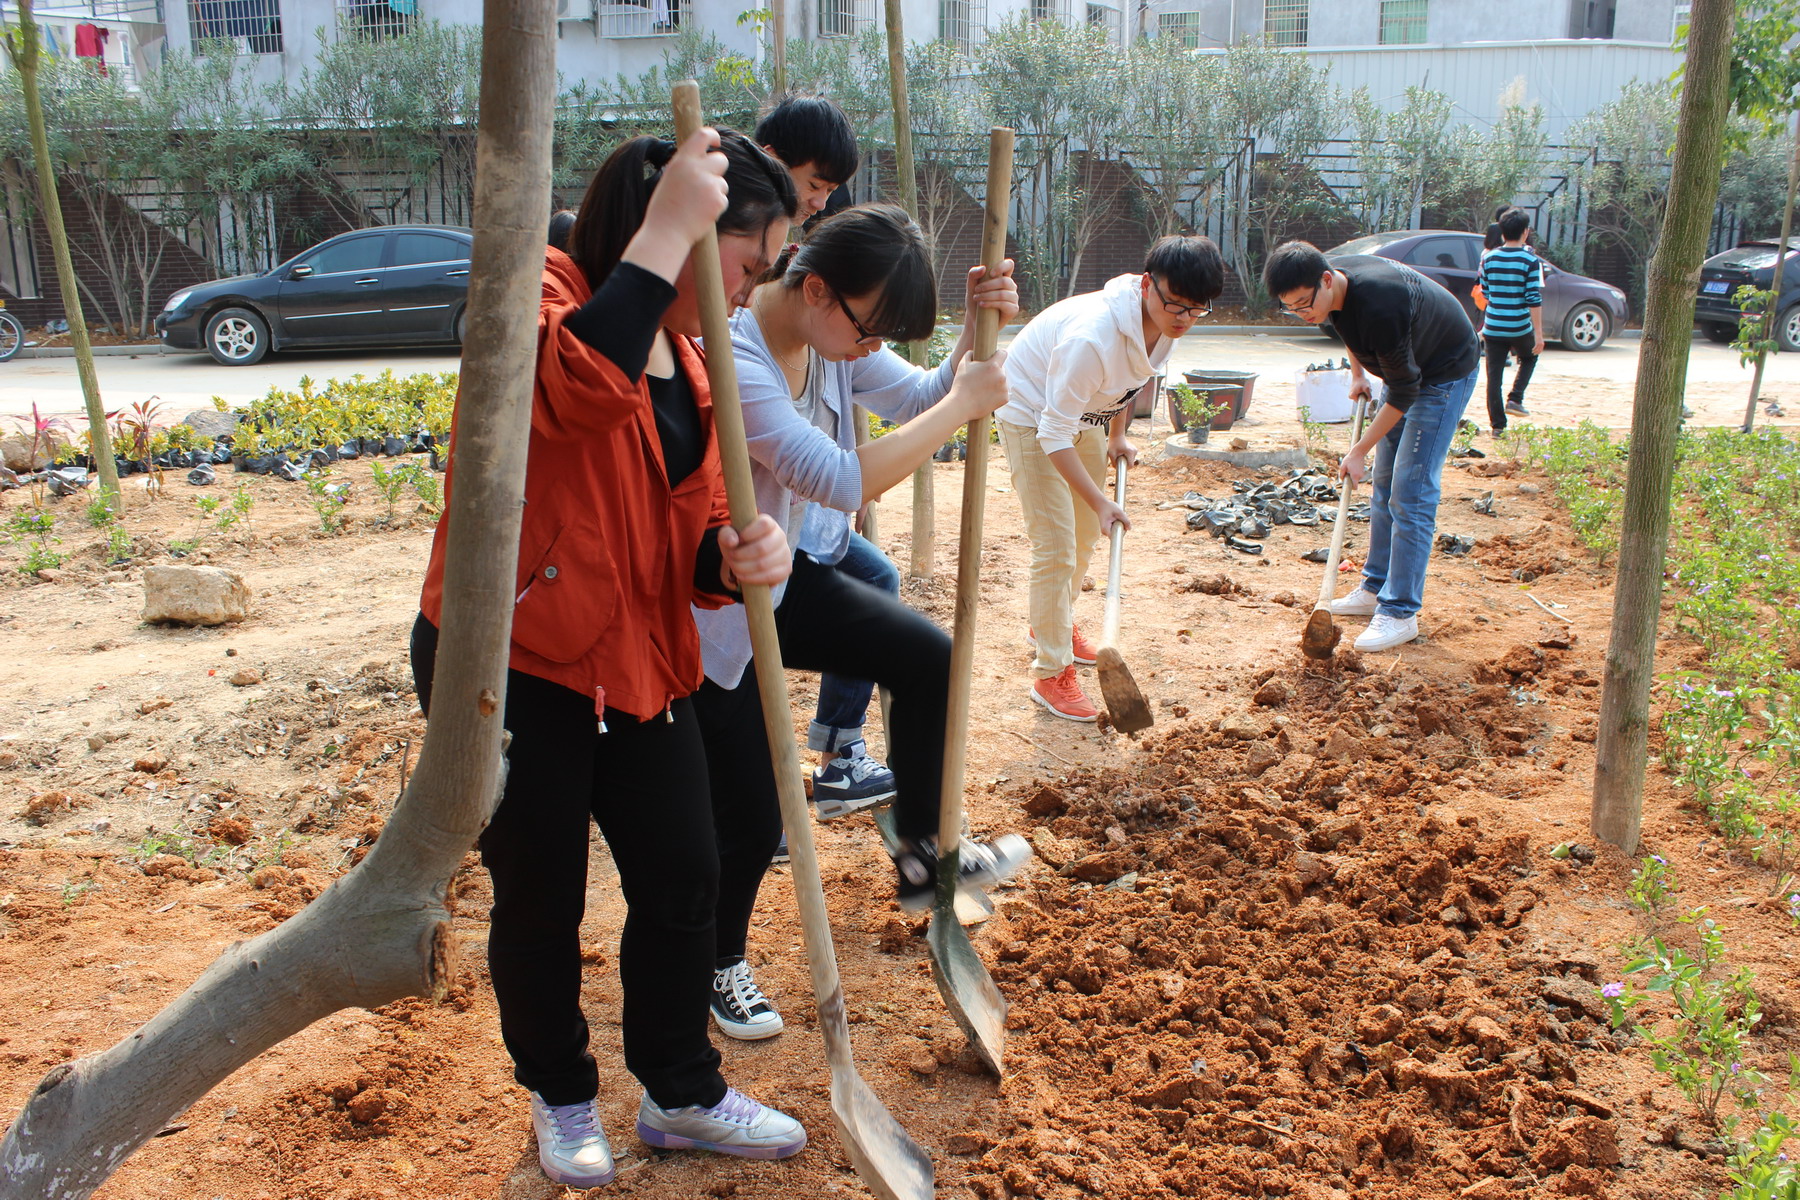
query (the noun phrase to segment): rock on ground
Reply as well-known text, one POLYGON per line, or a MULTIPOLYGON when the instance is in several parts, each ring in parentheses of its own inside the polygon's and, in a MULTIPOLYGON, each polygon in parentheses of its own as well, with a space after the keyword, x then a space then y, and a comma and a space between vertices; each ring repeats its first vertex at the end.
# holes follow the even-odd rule
POLYGON ((145 606, 142 616, 145 623, 167 623, 183 625, 216 625, 245 620, 252 592, 236 572, 214 567, 152 566, 144 571, 145 606))

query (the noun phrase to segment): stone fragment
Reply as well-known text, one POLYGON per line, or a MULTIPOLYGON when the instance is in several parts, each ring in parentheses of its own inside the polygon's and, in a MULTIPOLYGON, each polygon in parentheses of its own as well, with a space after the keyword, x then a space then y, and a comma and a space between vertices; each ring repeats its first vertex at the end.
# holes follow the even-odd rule
POLYGON ((239 413, 231 412, 222 412, 211 408, 193 411, 183 418, 183 423, 195 430, 200 436, 209 439, 233 433, 236 429, 240 419, 239 413))
POLYGON ((1127 851, 1107 851, 1089 855, 1070 864, 1068 871, 1080 880, 1093 883, 1109 883, 1132 869, 1135 864, 1135 857, 1127 851))
POLYGON ((264 678, 259 669, 247 667, 238 670, 231 675, 229 682, 236 687, 245 687, 254 686, 262 683, 264 678))
POLYGON ((1544 999, 1554 1005, 1571 1009, 1593 1020, 1599 1021, 1606 1017, 1607 1009, 1597 988, 1584 980, 1553 977, 1542 977, 1539 981, 1544 999))
POLYGON ((147 623, 164 623, 193 626, 209 626, 245 620, 252 592, 240 576, 234 572, 215 567, 151 566, 144 570, 145 607, 141 618, 147 623))
POLYGON ((1269 733, 1271 726, 1266 718, 1250 714, 1233 713, 1221 719, 1219 732, 1222 736, 1242 740, 1251 740, 1263 738, 1269 733))
POLYGON ((1357 1040, 1366 1045, 1379 1045, 1390 1041, 1405 1028, 1406 1018, 1399 1009, 1391 1005, 1381 1005, 1364 1012, 1357 1022, 1356 1031, 1357 1040))
POLYGON ((1617 1130, 1613 1123, 1589 1114, 1585 1114, 1560 1121, 1539 1143, 1532 1156, 1533 1165, 1542 1172, 1562 1171, 1572 1166, 1617 1166, 1620 1161, 1617 1130))
POLYGON ((1253 696, 1254 703, 1263 706, 1275 706, 1284 704, 1290 699, 1292 692, 1288 684, 1278 679, 1271 679, 1262 685, 1253 696))
POLYGON ((167 768, 169 760, 165 754, 153 751, 137 758, 134 763, 134 770, 146 774, 158 774, 167 768))

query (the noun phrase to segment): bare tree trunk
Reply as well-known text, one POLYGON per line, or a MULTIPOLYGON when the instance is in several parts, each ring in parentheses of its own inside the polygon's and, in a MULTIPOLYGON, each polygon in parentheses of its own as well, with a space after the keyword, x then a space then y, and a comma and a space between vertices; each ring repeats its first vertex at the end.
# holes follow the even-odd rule
POLYGON ((32 0, 19 0, 20 20, 16 46, 10 38, 7 43, 8 53, 19 73, 27 111, 41 205, 55 259, 63 305, 72 336, 88 422, 90 450, 100 477, 101 495, 117 513, 123 509, 123 499, 99 389, 60 202, 54 166, 50 154, 37 73, 41 57, 38 28, 33 17, 32 0))
MULTIPOLYGON (((1763 337, 1776 336, 1781 313, 1780 304, 1784 268, 1787 256, 1797 189, 1800 184, 1800 113, 1795 118, 1794 145, 1790 160, 1786 194, 1776 260, 1770 287, 1771 296, 1763 320, 1763 337)), ((1742 432, 1752 432, 1767 357, 1766 353, 1757 355, 1742 432)))
POLYGON ((229 948, 179 999, 107 1051, 56 1067, 44 1078, 0 1144, 0 1196, 5 1200, 65 1200, 90 1195, 135 1148, 243 1063, 327 1014, 347 1006, 374 1007, 409 995, 440 993, 451 972, 450 924, 443 905, 446 883, 492 813, 502 775, 501 730, 533 372, 553 115, 555 24, 549 0, 487 0, 469 340, 460 395, 441 634, 432 716, 416 772, 376 846, 358 867, 334 883, 306 910, 269 933, 229 948))
MULTIPOLYGON (((905 62, 905 44, 901 0, 885 0, 885 23, 895 140, 895 170, 901 206, 917 220, 920 215, 905 62)), ((912 537, 909 571, 910 578, 929 580, 934 572, 935 517, 933 464, 929 460, 916 469, 913 480, 912 537)), ((916 343, 907 348, 908 358, 917 365, 926 365, 924 347, 916 343)))
POLYGON ((771 62, 773 90, 777 99, 787 92, 787 28, 785 0, 771 0, 771 62))
POLYGON ((1649 270, 1647 303, 1634 400, 1623 526, 1597 741, 1591 824, 1594 837, 1634 854, 1640 842, 1650 697, 1660 610, 1676 444, 1689 355, 1699 271, 1719 185, 1734 12, 1734 0, 1694 0, 1666 222, 1649 270))

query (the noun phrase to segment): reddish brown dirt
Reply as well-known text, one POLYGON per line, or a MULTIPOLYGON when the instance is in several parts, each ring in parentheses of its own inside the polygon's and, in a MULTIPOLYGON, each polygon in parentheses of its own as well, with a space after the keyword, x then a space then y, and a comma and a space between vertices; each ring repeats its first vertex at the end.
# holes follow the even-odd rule
MULTIPOLYGON (((1191 488, 1218 495, 1236 472, 1159 460, 1154 448, 1135 480, 1123 650, 1159 721, 1140 741, 1049 718, 1023 695, 1026 547, 1002 462, 992 472, 969 776, 974 823, 1029 834, 1040 856, 975 938, 1012 1006, 1005 1081, 983 1075, 941 1006, 915 925, 893 906, 885 861, 863 820, 817 828, 861 1073, 936 1160, 941 1195, 1001 1197, 1661 1197, 1715 1194, 1724 1170, 1685 1101, 1603 1021, 1595 985, 1619 977, 1618 943, 1644 930, 1622 898, 1626 859, 1552 859, 1549 847, 1584 835, 1610 585, 1526 476, 1448 474, 1440 528, 1479 539, 1471 557, 1434 560, 1422 642, 1400 652, 1306 667, 1296 646, 1319 576, 1298 554, 1324 541, 1318 530, 1277 529, 1261 559, 1234 554, 1155 506, 1191 488), (1467 502, 1494 487, 1500 515, 1472 516, 1467 502), (1520 595, 1523 570, 1560 618, 1520 595)), ((155 630, 138 624, 137 568, 106 568, 72 501, 57 507, 69 563, 49 582, 24 580, 5 550, 0 642, 14 668, 0 711, 0 1111, 10 1118, 48 1068, 114 1043, 176 996, 225 947, 297 913, 376 839, 422 738, 403 653, 429 528, 413 514, 389 520, 357 466, 350 534, 319 536, 300 488, 258 479, 254 535, 210 539, 206 557, 246 574, 257 593, 251 621, 220 631, 155 630)), ((488 884, 471 855, 452 886, 458 967, 448 999, 339 1012, 256 1058, 148 1141, 99 1194, 114 1200, 362 1200, 366 1197, 542 1198, 567 1194, 538 1175, 523 1093, 511 1083, 482 963, 488 884)), ((731 1081, 805 1120, 813 1146, 781 1165, 646 1153, 629 1133, 638 1091, 618 1061, 617 878, 598 840, 591 866, 585 998, 602 1067, 602 1109, 625 1172, 603 1195, 817 1197, 864 1194, 838 1146, 786 869, 771 871, 751 945, 759 974, 790 1023, 780 1039, 721 1045, 731 1081)), ((1735 961, 1755 969, 1769 1011, 1760 1043, 1771 1065, 1795 1045, 1789 933, 1765 871, 1729 859, 1653 771, 1645 839, 1726 924, 1735 961)), ((193 528, 180 497, 131 510, 143 560, 193 528)), ((938 580, 907 585, 909 601, 947 623, 951 548, 940 545, 938 580)), ((937 468, 937 528, 953 532, 961 466, 937 468)), ((882 506, 883 546, 907 561, 905 495, 882 506)), ((793 676, 797 715, 810 716, 813 680, 793 676)))

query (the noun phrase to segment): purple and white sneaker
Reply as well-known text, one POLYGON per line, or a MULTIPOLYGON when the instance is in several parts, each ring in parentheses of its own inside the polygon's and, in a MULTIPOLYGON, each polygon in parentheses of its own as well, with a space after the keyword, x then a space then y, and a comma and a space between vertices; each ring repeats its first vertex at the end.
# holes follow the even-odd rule
POLYGON ((806 1146, 806 1133, 798 1121, 729 1087, 722 1101, 708 1109, 695 1105, 667 1110, 656 1105, 647 1094, 641 1100, 636 1133, 645 1144, 660 1149, 697 1149, 757 1159, 780 1159, 794 1155, 806 1146))

